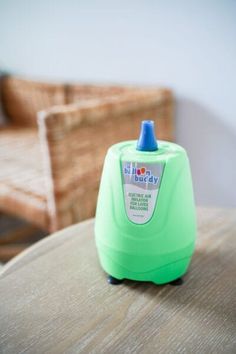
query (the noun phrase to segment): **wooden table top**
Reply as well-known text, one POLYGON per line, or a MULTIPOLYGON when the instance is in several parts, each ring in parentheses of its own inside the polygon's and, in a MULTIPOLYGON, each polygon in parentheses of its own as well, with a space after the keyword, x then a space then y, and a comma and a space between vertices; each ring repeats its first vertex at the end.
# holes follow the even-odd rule
POLYGON ((93 229, 94 221, 90 220, 58 232, 36 244, 5 266, 0 278, 0 352, 5 354, 24 353, 107 353, 111 354, 138 353, 236 353, 236 209, 198 209, 198 239, 195 254, 188 273, 182 286, 176 287, 170 285, 160 286, 149 283, 126 281, 118 286, 109 285, 106 281, 106 276, 100 268, 95 248, 93 229))

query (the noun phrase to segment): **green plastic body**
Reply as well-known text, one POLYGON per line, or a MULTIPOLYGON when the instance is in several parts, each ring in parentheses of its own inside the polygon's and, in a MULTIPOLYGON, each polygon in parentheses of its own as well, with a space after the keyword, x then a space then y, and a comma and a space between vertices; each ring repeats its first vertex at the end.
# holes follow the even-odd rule
POLYGON ((177 144, 160 141, 158 150, 154 152, 136 151, 136 141, 128 141, 114 145, 109 149, 105 159, 99 193, 96 213, 95 230, 96 244, 101 265, 105 272, 118 279, 129 279, 143 281, 149 281, 159 284, 167 283, 180 277, 187 271, 194 249, 196 233, 196 227, 195 210, 190 169, 187 155, 184 149, 177 144), (137 224, 129 220, 126 211, 124 197, 122 167, 122 161, 138 162, 156 164, 163 164, 163 172, 154 210, 151 219, 143 224, 137 224))

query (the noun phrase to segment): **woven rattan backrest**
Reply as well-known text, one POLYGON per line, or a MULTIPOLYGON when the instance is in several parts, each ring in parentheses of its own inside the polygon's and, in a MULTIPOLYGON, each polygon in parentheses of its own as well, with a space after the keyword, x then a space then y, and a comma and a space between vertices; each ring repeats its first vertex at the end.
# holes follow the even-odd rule
POLYGON ((133 90, 132 88, 119 86, 113 86, 66 84, 48 83, 31 81, 12 76, 5 76, 1 81, 1 95, 3 108, 10 122, 16 125, 27 126, 37 126, 37 120, 36 118, 37 112, 48 108, 52 106, 78 102, 84 100, 97 98, 101 99, 107 96, 115 96, 124 94, 133 90))
POLYGON ((43 109, 56 105, 60 105, 66 103, 65 94, 65 87, 61 84, 52 84, 37 82, 22 79, 15 77, 7 76, 2 79, 1 86, 1 95, 3 108, 10 122, 16 125, 27 126, 37 126, 37 112, 43 109))
POLYGON ((102 99, 106 97, 116 96, 124 94, 127 92, 133 91, 131 87, 120 86, 96 85, 83 85, 69 84, 71 85, 66 85, 66 99, 67 103, 76 103, 82 100, 91 99, 96 99, 94 98, 102 99))

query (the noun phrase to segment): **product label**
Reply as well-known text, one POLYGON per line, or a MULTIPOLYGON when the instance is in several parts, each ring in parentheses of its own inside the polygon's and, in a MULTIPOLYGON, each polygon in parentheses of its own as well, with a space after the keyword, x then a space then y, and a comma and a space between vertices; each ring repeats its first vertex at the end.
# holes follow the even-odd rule
POLYGON ((163 172, 164 166, 163 164, 140 163, 134 162, 123 161, 122 164, 123 186, 125 205, 127 215, 130 220, 135 223, 139 224, 143 224, 149 221, 153 214, 160 185, 163 172))

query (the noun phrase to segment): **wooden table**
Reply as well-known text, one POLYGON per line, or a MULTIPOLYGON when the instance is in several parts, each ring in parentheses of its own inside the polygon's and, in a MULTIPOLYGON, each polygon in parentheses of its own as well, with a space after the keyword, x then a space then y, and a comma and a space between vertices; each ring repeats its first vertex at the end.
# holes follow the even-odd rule
POLYGON ((99 265, 95 248, 93 231, 94 221, 90 220, 56 233, 35 245, 9 263, 5 268, 0 279, 0 352, 12 354, 17 353, 107 353, 111 354, 138 353, 236 353, 236 210, 228 209, 199 209, 198 214, 198 240, 195 254, 189 271, 182 286, 176 287, 170 285, 158 286, 152 284, 127 281, 117 287, 107 284, 105 275, 99 265))

